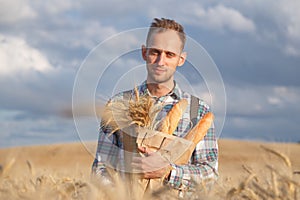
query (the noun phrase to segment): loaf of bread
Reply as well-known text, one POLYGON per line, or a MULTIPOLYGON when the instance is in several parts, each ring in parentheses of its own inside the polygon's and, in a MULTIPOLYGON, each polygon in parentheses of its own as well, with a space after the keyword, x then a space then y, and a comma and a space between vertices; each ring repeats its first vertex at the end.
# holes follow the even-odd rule
POLYGON ((191 141, 192 141, 192 145, 181 155, 179 159, 174 162, 178 165, 187 164, 196 146, 205 136, 208 130, 211 126, 213 121, 214 116, 213 115, 210 111, 209 113, 205 114, 203 118, 190 130, 184 138, 185 139, 191 141))
POLYGON ((161 124, 159 132, 160 131, 169 134, 171 134, 176 130, 178 123, 182 116, 188 104, 188 103, 187 99, 181 99, 173 106, 164 119, 161 124))

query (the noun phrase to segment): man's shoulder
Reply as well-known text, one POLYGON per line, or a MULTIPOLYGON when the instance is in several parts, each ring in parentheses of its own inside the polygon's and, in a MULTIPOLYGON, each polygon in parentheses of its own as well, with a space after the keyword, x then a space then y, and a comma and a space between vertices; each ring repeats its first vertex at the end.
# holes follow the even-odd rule
POLYGON ((210 106, 204 99, 197 96, 198 95, 191 94, 185 91, 182 91, 182 98, 184 98, 188 100, 189 100, 190 104, 196 104, 197 106, 204 107, 208 109, 210 108, 210 106))
POLYGON ((210 105, 204 100, 203 99, 196 96, 193 96, 192 94, 191 98, 195 98, 195 99, 199 105, 200 106, 204 107, 208 109, 210 108, 210 105))
POLYGON ((144 80, 144 82, 139 85, 138 85, 133 88, 125 90, 122 91, 117 93, 118 94, 113 95, 110 100, 117 100, 128 99, 133 98, 131 97, 135 95, 135 92, 136 88, 139 94, 140 95, 144 95, 146 92, 146 83, 144 80))
POLYGON ((119 92, 111 97, 110 100, 110 101, 114 101, 119 100, 126 99, 130 98, 134 91, 133 89, 129 89, 131 90, 126 90, 119 92))

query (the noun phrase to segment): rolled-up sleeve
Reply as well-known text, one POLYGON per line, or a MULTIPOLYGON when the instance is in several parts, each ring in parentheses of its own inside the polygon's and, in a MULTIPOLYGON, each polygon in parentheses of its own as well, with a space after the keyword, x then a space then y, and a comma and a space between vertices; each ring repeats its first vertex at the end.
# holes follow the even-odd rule
POLYGON ((184 165, 179 165, 171 164, 173 169, 166 183, 175 188, 180 190, 184 190, 192 188, 197 184, 202 184, 206 182, 210 182, 216 180, 218 176, 218 146, 216 138, 214 131, 214 128, 210 128, 207 133, 203 140, 198 143, 194 151, 188 164, 184 165))

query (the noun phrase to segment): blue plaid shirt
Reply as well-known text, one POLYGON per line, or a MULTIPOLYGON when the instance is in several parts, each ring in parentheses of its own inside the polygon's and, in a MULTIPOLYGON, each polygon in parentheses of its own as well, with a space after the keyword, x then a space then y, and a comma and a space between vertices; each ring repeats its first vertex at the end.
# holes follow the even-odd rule
MULTIPOLYGON (((213 124, 212 126, 208 131, 204 139, 197 144, 188 164, 184 165, 179 165, 171 164, 173 168, 168 180, 165 180, 165 184, 169 185, 176 189, 183 190, 193 187, 193 183, 200 183, 204 180, 215 180, 218 176, 218 148, 217 139, 214 132, 213 124)), ((104 179, 109 176, 105 167, 111 167, 120 171, 124 168, 123 147, 121 135, 117 132, 108 136, 111 131, 110 127, 100 127, 98 145, 95 159, 92 168, 92 173, 104 179)), ((162 102, 164 106, 158 115, 157 120, 163 119, 174 105, 181 99, 186 98, 190 103, 191 95, 181 90, 175 82, 175 87, 170 93, 165 96, 159 97, 153 97, 156 102, 162 102)), ((184 137, 191 128, 190 111, 190 106, 188 106, 179 122, 177 127, 173 134, 174 135, 180 137, 184 137)), ((209 106, 203 101, 199 99, 199 107, 197 120, 200 120, 207 112, 211 112, 209 106)), ((144 95, 147 94, 151 96, 147 88, 146 81, 138 87, 140 95, 144 95)), ((113 101, 122 98, 124 93, 119 93, 110 100, 113 101)), ((132 94, 135 94, 132 89, 132 94)))

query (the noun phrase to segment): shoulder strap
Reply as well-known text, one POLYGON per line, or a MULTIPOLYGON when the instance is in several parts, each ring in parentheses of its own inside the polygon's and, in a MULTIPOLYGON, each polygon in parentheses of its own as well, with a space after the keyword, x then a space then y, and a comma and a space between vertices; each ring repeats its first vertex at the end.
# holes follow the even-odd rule
POLYGON ((192 128, 196 125, 197 121, 199 106, 199 99, 196 97, 192 95, 191 94, 190 110, 190 117, 192 124, 192 128))

